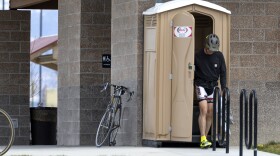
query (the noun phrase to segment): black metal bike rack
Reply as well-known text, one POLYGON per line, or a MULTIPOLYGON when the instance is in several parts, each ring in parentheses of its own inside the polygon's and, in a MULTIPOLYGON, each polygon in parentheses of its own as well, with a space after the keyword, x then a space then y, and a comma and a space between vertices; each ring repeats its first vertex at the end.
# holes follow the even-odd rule
POLYGON ((217 119, 216 114, 217 106, 218 104, 218 133, 217 131, 218 138, 218 142, 220 146, 225 146, 226 148, 226 153, 229 153, 229 139, 230 119, 230 95, 228 87, 223 90, 222 99, 222 106, 221 104, 221 100, 220 89, 217 87, 215 87, 214 92, 213 99, 214 97, 213 106, 213 118, 212 133, 212 137, 213 145, 212 147, 213 151, 216 151, 216 133, 217 119), (226 127, 225 125, 226 122, 226 127))
POLYGON ((247 149, 249 149, 252 147, 252 143, 253 123, 253 108, 254 110, 254 146, 253 144, 254 152, 254 156, 257 156, 257 123, 258 113, 257 109, 258 105, 255 89, 250 92, 249 100, 249 104, 248 101, 247 95, 245 89, 242 89, 240 95, 240 141, 239 156, 243 156, 243 125, 245 125, 245 144, 247 149), (244 114, 245 120, 245 121, 243 124, 243 116, 244 114), (243 110, 243 109, 245 105, 245 110, 243 114, 243 110), (249 128, 248 130, 248 126, 249 124, 249 128), (253 107, 254 104, 254 109, 253 107), (248 116, 249 114, 249 118, 248 116))

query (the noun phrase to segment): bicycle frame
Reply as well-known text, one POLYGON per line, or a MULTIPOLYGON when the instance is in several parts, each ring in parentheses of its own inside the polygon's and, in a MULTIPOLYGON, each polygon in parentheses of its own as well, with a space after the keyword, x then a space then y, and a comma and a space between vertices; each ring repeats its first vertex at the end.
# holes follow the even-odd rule
MULTIPOLYGON (((106 109, 112 110, 114 115, 116 114, 118 110, 122 111, 122 106, 121 97, 119 96, 112 95, 111 102, 108 106, 108 108, 106 109)), ((120 123, 120 120, 119 121, 120 123)))
POLYGON ((122 115, 122 100, 121 96, 125 93, 129 93, 130 96, 128 100, 129 101, 134 93, 135 92, 129 92, 127 87, 121 86, 120 86, 112 84, 106 83, 101 91, 102 92, 106 90, 108 86, 110 86, 114 88, 113 93, 111 97, 110 103, 108 105, 104 115, 103 116, 101 120, 97 131, 96 138, 96 146, 100 148, 107 138, 109 135, 109 145, 115 145, 116 143, 115 139, 118 131, 118 128, 120 128, 122 115), (104 128, 106 133, 98 132, 103 130, 104 128))

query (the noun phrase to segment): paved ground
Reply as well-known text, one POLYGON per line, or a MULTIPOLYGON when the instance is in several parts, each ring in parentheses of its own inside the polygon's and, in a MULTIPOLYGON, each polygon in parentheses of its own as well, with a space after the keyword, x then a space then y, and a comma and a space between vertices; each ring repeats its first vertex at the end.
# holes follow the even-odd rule
MULTIPOLYGON (((177 148, 176 147, 168 148, 138 147, 104 147, 98 148, 89 146, 75 147, 50 146, 49 146, 14 146, 4 155, 11 156, 239 156, 239 147, 231 147, 229 154, 225 154, 225 149, 221 148, 217 148, 214 152, 211 148, 202 150, 202 149, 192 147, 190 148, 181 148, 183 147, 177 148)), ((253 156, 253 150, 244 149, 243 156, 253 156)), ((258 151, 258 156, 280 156, 278 155, 272 154, 258 151)))

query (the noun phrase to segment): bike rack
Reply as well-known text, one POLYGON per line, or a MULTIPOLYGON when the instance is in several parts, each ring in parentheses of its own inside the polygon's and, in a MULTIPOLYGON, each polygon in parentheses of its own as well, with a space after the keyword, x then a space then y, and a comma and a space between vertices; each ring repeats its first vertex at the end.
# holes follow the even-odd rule
POLYGON ((222 99, 222 106, 221 103, 221 98, 220 91, 219 87, 215 87, 214 92, 214 94, 213 99, 214 97, 213 106, 213 115, 212 134, 212 139, 213 143, 212 150, 215 151, 216 151, 216 129, 217 123, 216 116, 217 104, 218 106, 218 134, 217 132, 218 138, 218 142, 220 146, 226 146, 226 153, 229 153, 229 139, 230 119, 230 95, 228 87, 223 90, 222 99), (226 126, 225 128, 225 124, 226 122, 226 126), (226 134, 226 138, 225 140, 225 136, 226 134))
POLYGON ((247 149, 250 149, 252 146, 252 142, 253 122, 253 108, 254 110, 254 152, 254 156, 257 156, 257 119, 258 113, 257 109, 258 105, 255 89, 250 92, 249 101, 249 111, 248 108, 248 100, 247 96, 246 91, 245 89, 242 89, 240 95, 240 141, 239 156, 243 156, 243 125, 245 124, 245 144, 247 149), (245 123, 243 124, 243 116, 244 114, 245 119, 245 123), (244 102, 245 104, 245 111, 243 114, 243 112, 244 102), (248 123, 249 125, 249 131, 248 128, 248 123), (254 109, 253 107, 254 104, 254 109))

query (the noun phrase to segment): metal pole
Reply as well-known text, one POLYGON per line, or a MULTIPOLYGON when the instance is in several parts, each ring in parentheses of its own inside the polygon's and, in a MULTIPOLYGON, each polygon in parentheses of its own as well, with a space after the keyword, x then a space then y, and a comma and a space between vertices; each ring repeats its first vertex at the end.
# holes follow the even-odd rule
POLYGON ((216 151, 216 112, 217 104, 220 104, 220 91, 219 87, 215 87, 214 92, 213 99, 214 97, 213 106, 213 116, 212 131, 212 150, 215 151, 216 151))
POLYGON ((243 156, 243 114, 244 116, 243 112, 244 102, 246 106, 248 102, 247 97, 246 90, 244 89, 242 89, 240 95, 240 141, 239 139, 240 143, 239 152, 239 156, 243 156))
MULTIPOLYGON (((39 106, 42 106, 42 67, 40 63, 39 66, 39 106)), ((43 18, 42 14, 42 10, 40 10, 40 27, 39 34, 40 32, 40 37, 42 37, 42 18, 43 18)))
POLYGON ((252 107, 253 109, 252 105, 251 94, 250 95, 249 104, 248 102, 245 106, 245 144, 247 149, 250 149, 252 145, 252 131, 253 133, 252 128, 253 121, 252 118, 252 109, 253 111, 252 107), (248 126, 249 124, 249 128, 248 130, 248 126), (249 114, 249 118, 248 116, 249 114))
POLYGON ((218 107, 218 133, 217 131, 218 138, 218 142, 220 146, 224 146, 225 144, 225 108, 227 104, 227 99, 228 97, 227 92, 227 88, 225 88, 222 93, 224 93, 220 96, 222 96, 222 104, 221 102, 217 103, 219 104, 218 107))
POLYGON ((226 153, 229 153, 229 137, 230 123, 230 94, 228 89, 226 90, 227 96, 227 120, 226 118, 227 122, 226 131, 227 132, 226 135, 226 153))
POLYGON ((5 0, 2 0, 2 10, 5 10, 5 6, 4 8, 5 4, 5 0))
MULTIPOLYGON (((254 146, 253 144, 254 148, 253 146, 254 150, 254 156, 257 156, 257 129, 258 125, 257 127, 258 120, 257 117, 258 119, 258 113, 257 108, 258 110, 258 104, 256 95, 256 91, 254 90, 252 90, 250 94, 250 102, 254 107, 254 146)), ((251 122, 253 122, 252 120, 251 122)))

